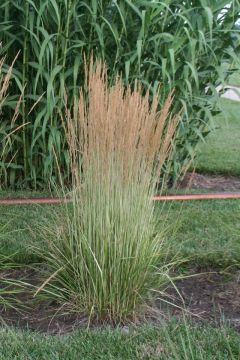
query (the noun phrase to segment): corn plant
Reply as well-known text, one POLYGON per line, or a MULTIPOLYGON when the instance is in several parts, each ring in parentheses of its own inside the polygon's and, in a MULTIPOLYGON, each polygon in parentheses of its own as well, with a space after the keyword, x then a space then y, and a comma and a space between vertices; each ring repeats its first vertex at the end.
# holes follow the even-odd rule
POLYGON ((73 201, 72 207, 66 206, 65 211, 59 210, 52 211, 45 228, 40 226, 46 240, 45 251, 38 249, 45 257, 47 265, 47 273, 43 284, 36 293, 43 291, 46 296, 58 302, 62 310, 87 315, 89 322, 95 320, 114 323, 122 322, 139 314, 143 305, 162 289, 169 280, 169 269, 170 265, 166 263, 163 242, 163 232, 157 230, 152 199, 163 165, 170 156, 179 116, 168 116, 173 100, 171 93, 158 113, 159 92, 158 88, 149 106, 149 90, 143 98, 140 84, 136 83, 133 92, 129 86, 125 91, 122 79, 118 77, 112 87, 108 88, 107 68, 99 62, 95 71, 92 62, 85 75, 86 83, 74 105, 73 110, 67 108, 65 116, 66 131, 72 175, 71 197, 73 201))
MULTIPOLYGON (((12 75, 13 67, 15 61, 17 57, 15 59, 5 74, 3 70, 5 58, 0 60, 0 122, 1 120, 0 127, 0 188, 1 186, 1 180, 5 181, 7 183, 9 175, 11 180, 11 177, 15 175, 15 171, 11 173, 12 167, 11 161, 11 157, 14 158, 13 150, 14 146, 13 146, 16 135, 16 131, 22 126, 16 126, 16 121, 18 116, 18 112, 21 100, 21 96, 15 104, 14 114, 11 120, 9 119, 4 119, 4 108, 7 101, 9 88, 12 75)), ((14 170, 17 168, 13 165, 14 170)))
POLYGON ((23 130, 12 147, 13 153, 17 152, 11 170, 13 175, 3 182, 14 185, 41 187, 58 177, 57 155, 58 163, 66 182, 70 180, 69 158, 66 149, 66 138, 57 113, 64 108, 63 94, 66 87, 71 104, 83 81, 83 53, 88 62, 92 52, 107 63, 109 75, 109 82, 113 81, 117 72, 121 73, 125 84, 130 83, 133 87, 135 78, 142 82, 144 92, 150 86, 150 102, 159 83, 162 88, 160 102, 160 108, 170 91, 175 88, 176 98, 172 111, 176 114, 183 106, 184 112, 179 127, 172 160, 165 165, 166 182, 173 185, 194 156, 195 145, 209 132, 208 123, 213 127, 213 117, 218 110, 216 106, 218 97, 215 86, 225 82, 229 74, 226 67, 222 67, 222 63, 235 64, 234 72, 239 66, 238 54, 239 50, 239 31, 235 26, 239 18, 239 0, 188 0, 184 1, 174 0, 153 1, 139 0, 88 0, 2 0, 0 7, 0 40, 3 44, 2 52, 8 54, 8 61, 12 60, 17 51, 21 51, 13 74, 15 83, 11 87, 9 108, 5 113, 6 119, 11 116, 10 111, 17 94, 24 93, 18 125, 30 121, 30 125, 23 130), (39 101, 29 119, 28 113, 35 101, 39 101))

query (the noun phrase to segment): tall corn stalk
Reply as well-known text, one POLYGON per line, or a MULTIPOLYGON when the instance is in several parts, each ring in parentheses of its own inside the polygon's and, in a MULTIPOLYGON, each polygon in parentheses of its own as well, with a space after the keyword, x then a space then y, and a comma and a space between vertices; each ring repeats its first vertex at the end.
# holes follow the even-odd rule
MULTIPOLYGON (((63 94, 66 87, 71 103, 83 82, 83 52, 89 61, 92 52, 98 57, 106 61, 110 77, 108 81, 114 81, 117 72, 121 73, 126 85, 129 81, 133 87, 136 78, 142 82, 144 92, 150 86, 150 102, 158 84, 162 84, 160 105, 165 101, 170 91, 175 88, 176 98, 172 112, 177 113, 183 107, 184 113, 179 126, 178 137, 172 159, 165 167, 167 184, 174 184, 183 170, 193 158, 196 144, 214 127, 213 118, 217 111, 218 95, 215 89, 216 85, 225 82, 230 73, 221 63, 235 64, 235 72, 239 66, 239 31, 234 27, 239 18, 240 0, 187 0, 183 2, 176 0, 153 1, 135 0, 102 1, 50 0, 3 0, 0 9, 0 40, 4 43, 3 52, 8 52, 8 59, 13 58, 17 51, 22 50, 13 74, 15 83, 11 88, 11 96, 17 96, 25 84, 25 99, 22 110, 23 119, 33 104, 43 94, 42 98, 31 115, 31 127, 17 139, 14 146, 18 153, 14 161, 16 180, 14 184, 37 187, 45 186, 49 181, 58 179, 58 170, 55 153, 58 157, 58 162, 66 181, 70 181, 71 176, 64 132, 58 120, 58 112, 64 108, 63 94)), ((10 100, 6 116, 11 117, 12 105, 10 100)))
MULTIPOLYGON (((6 164, 6 160, 8 157, 10 150, 12 146, 12 140, 10 134, 14 128, 14 123, 17 116, 18 109, 20 104, 18 104, 15 111, 15 115, 12 121, 7 121, 9 122, 4 121, 2 114, 3 109, 6 101, 13 69, 13 63, 6 74, 4 74, 3 70, 5 58, 0 60, 0 121, 1 119, 0 128, 0 179, 5 179, 7 182, 7 168, 8 164, 6 164)), ((1 186, 1 180, 0 182, 0 188, 1 186)))
POLYGON ((109 88, 106 66, 98 63, 95 71, 92 62, 85 72, 85 85, 72 109, 67 108, 65 119, 67 139, 71 161, 73 206, 67 206, 63 212, 53 211, 43 232, 46 242, 44 255, 48 266, 43 285, 38 289, 37 294, 43 290, 46 296, 57 301, 62 310, 86 315, 90 321, 95 320, 114 323, 123 322, 138 315, 147 301, 151 300, 169 282, 169 270, 170 264, 166 263, 163 242, 163 231, 157 230, 152 197, 155 191, 163 165, 170 155, 179 117, 172 118, 169 114, 173 101, 171 94, 158 113, 159 93, 158 88, 152 100, 152 106, 149 105, 149 91, 142 97, 141 85, 136 82, 133 92, 129 85, 125 91, 122 78, 117 78, 114 86, 109 88))
MULTIPOLYGON (((24 89, 26 85, 27 76, 28 72, 28 61, 29 63, 28 55, 28 51, 29 43, 28 45, 29 34, 26 30, 24 34, 23 45, 23 57, 22 78, 22 86, 23 90, 22 107, 22 117, 23 123, 25 122, 26 118, 26 101, 27 101, 24 94, 24 89)), ((24 172, 23 176, 26 177, 28 176, 28 149, 27 138, 26 129, 24 128, 22 133, 23 137, 23 162, 24 172)), ((25 0, 24 8, 25 18, 25 29, 28 29, 29 15, 29 1, 25 0)))

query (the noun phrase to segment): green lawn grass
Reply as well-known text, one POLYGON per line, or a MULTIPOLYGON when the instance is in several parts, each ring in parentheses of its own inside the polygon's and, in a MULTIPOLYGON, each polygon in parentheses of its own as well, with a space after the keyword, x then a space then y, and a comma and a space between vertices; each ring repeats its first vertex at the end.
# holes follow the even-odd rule
POLYGON ((240 264, 240 201, 196 201, 194 202, 166 204, 165 209, 162 213, 163 218, 167 213, 166 222, 170 230, 170 237, 172 245, 172 250, 173 254, 179 254, 179 258, 187 259, 191 264, 195 264, 201 266, 208 266, 224 268, 236 264, 240 264), (171 237, 172 227, 176 230, 171 237))
POLYGON ((198 173, 219 174, 240 176, 240 116, 239 118, 240 110, 240 103, 223 99, 221 101, 223 113, 217 117, 216 116, 215 123, 217 129, 208 135, 204 143, 199 144, 197 151, 196 161, 194 165, 198 173))
POLYGON ((212 327, 208 325, 204 327, 194 327, 190 324, 173 322, 166 325, 161 325, 154 327, 145 327, 136 329, 130 328, 127 333, 120 330, 111 330, 79 331, 70 335, 62 336, 46 336, 28 332, 23 332, 4 329, 0 330, 0 359, 9 360, 31 360, 113 360, 157 360, 161 359, 176 360, 212 360, 239 359, 240 351, 239 335, 232 330, 225 327, 221 329, 212 327))
POLYGON ((240 87, 240 73, 238 72, 236 73, 231 75, 228 82, 230 84, 228 85, 240 87))
POLYGON ((230 75, 227 81, 227 84, 233 86, 239 86, 240 88, 240 77, 239 64, 231 64, 229 67, 229 64, 225 62, 226 63, 222 63, 222 69, 224 72, 228 70, 238 69, 238 71, 236 71, 230 75))
MULTIPOLYGON (((46 207, 37 205, 29 206, 0 206, 0 252, 5 256, 12 256, 14 260, 19 264, 28 264, 39 260, 33 255, 30 247, 34 242, 35 236, 38 242, 40 240, 37 231, 36 225, 39 219, 45 215, 47 209, 51 208, 52 205, 46 207)), ((0 198, 25 198, 44 197, 49 196, 49 194, 40 192, 24 191, 12 192, 14 191, 0 191, 0 198)))

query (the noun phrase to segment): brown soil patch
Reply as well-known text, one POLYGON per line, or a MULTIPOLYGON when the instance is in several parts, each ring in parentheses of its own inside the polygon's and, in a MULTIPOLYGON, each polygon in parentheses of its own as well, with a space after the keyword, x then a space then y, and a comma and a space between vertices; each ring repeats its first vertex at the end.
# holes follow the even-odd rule
POLYGON ((177 282, 176 285, 179 293, 172 287, 167 290, 167 297, 168 301, 184 309, 184 311, 176 307, 170 307, 170 315, 180 316, 184 313, 193 317, 193 320, 199 321, 206 320, 212 323, 219 324, 224 320, 240 332, 240 272, 230 276, 223 275, 217 272, 211 271, 204 273, 192 271, 193 274, 198 274, 190 277, 177 282))
MULTIPOLYGON (((215 272, 202 273, 203 269, 195 269, 190 272, 198 275, 175 282, 181 297, 172 286, 166 292, 166 300, 179 307, 164 305, 164 302, 155 304, 162 315, 180 317, 184 313, 191 316, 194 322, 205 320, 219 325, 223 319, 227 320, 236 330, 240 331, 240 272, 232 276, 227 278, 219 273, 215 272)), ((17 301, 23 303, 25 307, 18 311, 12 308, 4 309, 0 307, 0 316, 4 325, 12 326, 50 334, 64 334, 72 331, 78 328, 87 328, 87 318, 82 316, 70 315, 65 315, 61 314, 56 304, 41 300, 37 301, 33 297, 33 291, 26 287, 24 290, 15 296, 17 301)), ((27 269, 13 270, 1 274, 1 277, 24 281, 35 286, 41 284, 38 277, 39 271, 27 269)), ((152 319, 155 323, 156 318, 152 319)))
POLYGON ((188 189, 203 189, 217 191, 240 191, 240 178, 238 177, 229 176, 211 175, 204 175, 196 173, 187 173, 185 177, 177 186, 181 189, 187 188, 188 189))
POLYGON ((81 318, 75 315, 64 314, 60 313, 59 308, 56 303, 45 301, 41 299, 40 301, 34 298, 34 293, 38 287, 43 283, 39 278, 39 269, 20 268, 22 269, 16 270, 5 271, 1 274, 1 278, 10 279, 23 282, 23 283, 28 284, 22 288, 17 286, 16 288, 21 290, 13 298, 13 307, 9 308, 0 308, 0 316, 3 325, 12 326, 19 328, 51 334, 64 334, 72 331, 81 326, 86 326, 86 318, 81 317, 81 318))

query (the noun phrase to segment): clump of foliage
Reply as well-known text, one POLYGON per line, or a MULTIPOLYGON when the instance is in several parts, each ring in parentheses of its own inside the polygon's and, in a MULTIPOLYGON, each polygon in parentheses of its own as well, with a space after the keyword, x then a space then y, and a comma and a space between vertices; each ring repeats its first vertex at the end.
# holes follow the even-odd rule
POLYGON ((18 136, 9 154, 10 158, 18 151, 11 166, 11 175, 4 182, 13 186, 28 186, 41 187, 58 177, 57 154, 59 165, 65 175, 65 181, 70 181, 71 173, 67 151, 65 135, 58 117, 58 111, 64 108, 63 94, 66 86, 71 103, 82 84, 83 74, 83 53, 89 61, 92 52, 107 63, 110 83, 117 73, 121 73, 125 83, 129 82, 133 85, 136 78, 142 82, 144 92, 151 85, 150 100, 155 92, 156 86, 160 83, 162 88, 160 104, 163 104, 172 88, 176 90, 176 98, 172 111, 176 114, 184 106, 184 113, 179 126, 178 137, 172 159, 166 166, 165 170, 167 183, 174 184, 178 177, 188 166, 193 157, 196 144, 210 131, 206 126, 216 113, 217 94, 214 86, 225 81, 228 75, 229 66, 222 67, 222 63, 235 64, 238 69, 239 31, 236 26, 240 11, 239 0, 166 0, 162 1, 136 0, 103 0, 99 1, 73 0, 19 0, 15 1, 4 0, 0 8, 0 39, 4 45, 2 51, 7 52, 9 61, 21 49, 14 72, 14 83, 11 88, 10 108, 14 96, 25 89, 21 108, 22 122, 28 122, 28 114, 34 102, 39 100, 38 105, 32 113, 29 126, 18 136))
POLYGON ((20 128, 23 128, 26 124, 19 126, 16 123, 19 113, 19 109, 21 101, 21 97, 15 102, 14 107, 15 107, 12 119, 11 121, 5 119, 4 114, 4 108, 8 102, 8 96, 12 75, 13 67, 18 55, 17 55, 8 70, 4 72, 4 66, 5 58, 0 59, 0 118, 1 122, 0 127, 0 188, 2 181, 7 183, 9 174, 11 177, 11 172, 9 173, 9 168, 12 166, 11 162, 15 159, 9 157, 10 152, 14 146, 14 140, 16 131, 20 130, 20 128))
POLYGON ((138 314, 143 304, 157 294, 169 280, 169 265, 165 259, 166 254, 163 245, 163 234, 156 225, 152 197, 156 189, 163 165, 170 155, 179 116, 170 117, 169 113, 173 100, 171 94, 158 113, 159 93, 158 89, 149 106, 149 90, 143 98, 141 87, 137 82, 132 92, 129 85, 125 91, 122 79, 117 77, 114 87, 108 87, 107 68, 98 62, 95 72, 92 63, 85 73, 86 84, 74 106, 73 112, 66 110, 67 122, 66 131, 71 161, 72 180, 71 205, 66 205, 65 211, 56 210, 52 211, 45 228, 41 226, 46 242, 44 254, 48 266, 46 279, 38 291, 44 290, 48 297, 58 301, 62 308, 68 311, 87 315, 90 322, 94 319, 114 323, 121 322, 138 314))

